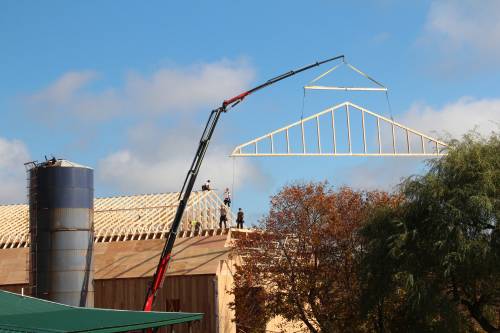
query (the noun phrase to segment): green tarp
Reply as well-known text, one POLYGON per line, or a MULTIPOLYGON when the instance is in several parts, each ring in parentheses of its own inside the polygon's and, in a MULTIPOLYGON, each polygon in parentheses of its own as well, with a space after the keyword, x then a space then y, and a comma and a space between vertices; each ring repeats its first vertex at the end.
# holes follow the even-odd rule
POLYGON ((118 332, 148 328, 161 327, 173 324, 183 323, 202 319, 203 313, 186 313, 148 312, 85 308, 73 307, 8 292, 0 291, 0 332, 97 332, 101 333, 118 332))

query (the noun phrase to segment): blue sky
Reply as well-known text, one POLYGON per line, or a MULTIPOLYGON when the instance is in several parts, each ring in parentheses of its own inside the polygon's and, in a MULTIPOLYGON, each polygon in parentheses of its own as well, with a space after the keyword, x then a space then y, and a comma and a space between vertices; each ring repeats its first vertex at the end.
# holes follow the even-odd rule
MULTIPOLYGON (((393 115, 396 120, 413 128, 439 136, 449 133, 458 136, 477 125, 481 133, 488 133, 500 120, 500 43, 500 2, 494 1, 444 1, 213 1, 167 2, 163 1, 6 1, 0 4, 0 175, 0 204, 26 201, 23 161, 42 160, 44 155, 54 155, 94 167, 96 171, 96 195, 103 196, 171 191, 179 189, 193 155, 208 112, 219 105, 222 100, 278 74, 324 58, 344 54, 349 61, 389 87, 393 115)), ((368 188, 391 189, 401 178, 422 171, 424 163, 416 159, 304 158, 231 159, 227 157, 234 146, 300 119, 301 114, 310 115, 344 100, 351 100, 387 117, 388 109, 383 95, 308 92, 302 109, 304 84, 330 67, 326 66, 297 76, 256 94, 223 117, 200 175, 201 179, 211 178, 217 188, 233 187, 236 205, 246 208, 251 222, 266 212, 270 196, 286 183, 298 180, 329 180, 332 184, 368 188)), ((330 77, 331 83, 343 85, 357 83, 355 75, 340 71, 330 77)))

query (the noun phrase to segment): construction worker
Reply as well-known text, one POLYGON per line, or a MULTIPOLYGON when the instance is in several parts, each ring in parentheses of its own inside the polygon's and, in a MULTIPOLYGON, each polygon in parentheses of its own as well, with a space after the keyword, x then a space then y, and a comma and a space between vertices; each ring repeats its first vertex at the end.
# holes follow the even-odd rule
POLYGON ((239 208, 237 214, 237 218, 236 220, 237 224, 237 228, 240 229, 240 228, 243 229, 244 217, 244 213, 242 209, 243 208, 239 208))
POLYGON ((210 191, 211 189, 211 187, 210 180, 207 180, 203 186, 202 184, 202 191, 210 191))
POLYGON ((224 197, 224 204, 228 207, 230 207, 231 203, 231 195, 229 189, 230 188, 226 188, 224 192, 223 199, 224 197))
POLYGON ((227 218, 227 214, 226 207, 223 203, 220 207, 220 217, 219 228, 222 228, 222 223, 224 223, 224 228, 227 228, 227 224, 226 224, 228 220, 227 218))
POLYGON ((196 233, 198 233, 200 231, 201 227, 201 223, 196 221, 197 220, 192 220, 191 225, 192 223, 192 231, 196 233))

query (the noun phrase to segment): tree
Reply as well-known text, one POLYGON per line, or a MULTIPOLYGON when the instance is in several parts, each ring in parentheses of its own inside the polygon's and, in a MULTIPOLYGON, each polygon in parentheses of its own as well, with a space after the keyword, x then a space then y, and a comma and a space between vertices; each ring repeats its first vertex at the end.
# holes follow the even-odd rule
POLYGON ((408 178, 401 187, 405 200, 399 207, 378 212, 364 228, 362 233, 367 243, 362 276, 364 291, 363 299, 367 306, 365 313, 375 316, 379 307, 397 305, 391 315, 380 318, 379 332, 407 325, 407 331, 472 331, 480 328, 488 332, 498 332, 500 327, 500 227, 498 222, 500 215, 500 139, 496 133, 486 140, 475 134, 467 134, 462 141, 453 141, 447 157, 430 161, 429 171, 422 176, 408 178))
MULTIPOLYGON (((272 198, 270 212, 261 222, 259 231, 246 234, 236 242, 235 252, 242 260, 242 264, 236 267, 234 294, 237 298, 249 294, 250 288, 260 288, 259 299, 261 303, 260 318, 268 318, 279 315, 290 321, 299 321, 312 332, 356 332, 364 330, 364 323, 359 314, 360 304, 360 286, 357 278, 359 265, 359 260, 363 247, 357 232, 373 206, 388 204, 396 199, 383 192, 361 192, 342 187, 337 193, 327 183, 309 183, 286 186, 272 198)), ((247 332, 261 332, 261 329, 247 327, 247 332)), ((251 323, 252 319, 246 320, 240 316, 240 321, 251 323)), ((238 306, 236 301, 233 306, 238 312, 238 306)))
POLYGON ((235 275, 235 280, 238 284, 238 287, 233 289, 235 300, 231 305, 235 312, 236 331, 239 333, 264 333, 266 330, 266 325, 271 316, 270 312, 262 305, 266 303, 266 294, 262 287, 263 286, 257 286, 246 279, 246 277, 237 272, 235 275))

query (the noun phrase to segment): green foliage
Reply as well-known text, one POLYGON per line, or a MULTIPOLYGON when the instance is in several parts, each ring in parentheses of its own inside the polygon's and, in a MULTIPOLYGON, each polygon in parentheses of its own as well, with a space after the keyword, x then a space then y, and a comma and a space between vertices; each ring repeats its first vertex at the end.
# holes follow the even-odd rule
POLYGON ((499 326, 500 300, 500 227, 498 222, 500 214, 500 138, 496 133, 486 140, 473 133, 465 136, 462 141, 453 141, 447 156, 429 162, 429 171, 422 176, 408 178, 400 188, 406 199, 399 207, 376 212, 361 233, 366 241, 366 249, 361 272, 363 284, 364 313, 375 321, 374 329, 378 331, 453 332, 469 332, 480 328, 489 332, 497 331, 499 326))

